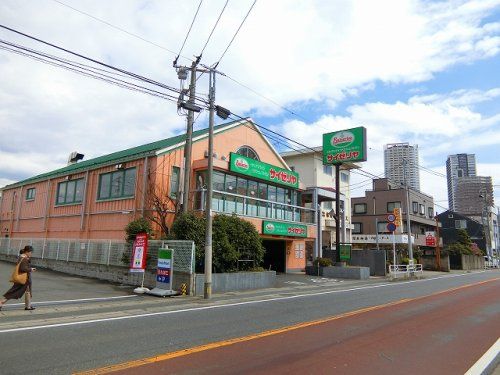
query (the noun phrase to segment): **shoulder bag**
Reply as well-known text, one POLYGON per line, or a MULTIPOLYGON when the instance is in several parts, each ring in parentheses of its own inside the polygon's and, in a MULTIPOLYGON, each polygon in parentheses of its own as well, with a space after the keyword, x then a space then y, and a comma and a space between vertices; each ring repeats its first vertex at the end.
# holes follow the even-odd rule
POLYGON ((22 260, 16 264, 16 265, 10 279, 11 282, 19 284, 24 285, 27 283, 28 274, 26 273, 19 273, 19 267, 21 263, 22 260))

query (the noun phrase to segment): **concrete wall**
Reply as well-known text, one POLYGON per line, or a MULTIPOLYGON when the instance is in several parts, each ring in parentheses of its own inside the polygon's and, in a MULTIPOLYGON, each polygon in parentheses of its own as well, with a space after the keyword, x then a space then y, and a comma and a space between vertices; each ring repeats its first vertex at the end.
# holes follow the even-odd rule
POLYGON ((351 259, 349 263, 350 265, 357 266, 369 267, 371 276, 386 276, 386 252, 383 250, 351 250, 351 259))
MULTIPOLYGON (((422 265, 424 270, 437 270, 436 267, 436 260, 435 256, 423 256, 420 258, 420 262, 422 265)), ((449 256, 441 256, 441 267, 440 271, 447 272, 451 271, 450 270, 450 261, 449 256)))
MULTIPOLYGON (((92 278, 133 286, 141 286, 142 274, 138 273, 130 273, 127 267, 99 265, 100 264, 90 264, 75 262, 70 262, 32 258, 32 265, 36 267, 49 269, 63 273, 92 278)), ((194 283, 192 282, 194 276, 181 272, 175 272, 173 278, 173 290, 180 291, 182 283, 186 284, 188 292, 194 293, 194 283)), ((156 281, 156 270, 148 270, 145 275, 144 285, 149 288, 155 287, 156 281)), ((15 263, 16 256, 0 254, 0 260, 15 263)))
MULTIPOLYGON (((212 276, 212 293, 222 293, 232 291, 266 288, 275 286, 276 277, 276 271, 265 271, 263 272, 249 272, 227 273, 214 273, 212 276)), ((195 274, 195 295, 203 295, 204 291, 204 285, 205 279, 204 274, 195 274)))
POLYGON ((364 280, 368 279, 370 275, 370 271, 369 267, 323 267, 323 277, 336 278, 353 279, 364 280))
POLYGON ((462 267, 463 270, 484 269, 485 262, 483 256, 469 255, 463 255, 462 253, 461 257, 462 267))

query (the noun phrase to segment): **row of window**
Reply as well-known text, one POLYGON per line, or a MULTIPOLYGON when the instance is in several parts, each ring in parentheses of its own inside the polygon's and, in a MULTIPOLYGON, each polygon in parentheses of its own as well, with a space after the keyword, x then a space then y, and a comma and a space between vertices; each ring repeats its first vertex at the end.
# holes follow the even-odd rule
MULTIPOLYGON (((98 194, 97 199, 101 200, 129 198, 134 196, 136 175, 136 167, 107 173, 99 174, 98 194)), ((81 178, 73 180, 69 180, 58 183, 57 188, 56 201, 56 205, 63 205, 78 204, 82 202, 83 198, 85 185, 84 178, 81 178)), ((26 200, 35 200, 36 188, 28 188, 26 191, 26 200)))
MULTIPOLYGON (((426 214, 425 205, 415 201, 412 204, 412 210, 414 214, 419 214, 425 216, 426 214)), ((353 214, 367 214, 367 203, 358 203, 353 205, 353 214)), ((387 213, 392 213, 395 208, 401 208, 401 202, 387 202, 387 213)), ((427 207, 427 218, 434 218, 434 212, 433 207, 427 207)))

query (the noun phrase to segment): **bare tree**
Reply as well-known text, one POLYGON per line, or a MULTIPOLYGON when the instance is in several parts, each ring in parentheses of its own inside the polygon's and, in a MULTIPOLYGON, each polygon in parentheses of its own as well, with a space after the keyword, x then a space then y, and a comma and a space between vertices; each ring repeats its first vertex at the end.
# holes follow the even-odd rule
POLYGON ((148 188, 146 197, 147 207, 145 211, 145 217, 152 222, 159 226, 163 235, 169 235, 169 223, 171 223, 173 218, 175 218, 180 211, 181 201, 177 193, 175 197, 168 194, 166 190, 150 184, 148 188))

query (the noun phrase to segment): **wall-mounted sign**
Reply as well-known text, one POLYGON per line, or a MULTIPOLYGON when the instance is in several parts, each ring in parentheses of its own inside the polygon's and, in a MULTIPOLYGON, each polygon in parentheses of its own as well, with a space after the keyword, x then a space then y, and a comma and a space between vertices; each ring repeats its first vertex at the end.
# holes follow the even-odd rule
POLYGON ((426 246, 433 247, 437 246, 436 245, 436 241, 435 232, 433 231, 426 231, 425 234, 425 242, 426 246))
POLYGON ((262 233, 264 234, 284 236, 301 237, 307 237, 307 226, 305 225, 291 223, 270 221, 263 221, 262 233))
POLYGON ((289 187, 298 188, 299 184, 299 175, 295 172, 269 164, 252 159, 235 153, 230 153, 230 170, 238 173, 259 179, 282 185, 289 187))
POLYGON ((366 133, 366 128, 362 127, 359 127, 323 134, 323 164, 337 164, 345 162, 359 162, 367 160, 366 133))

